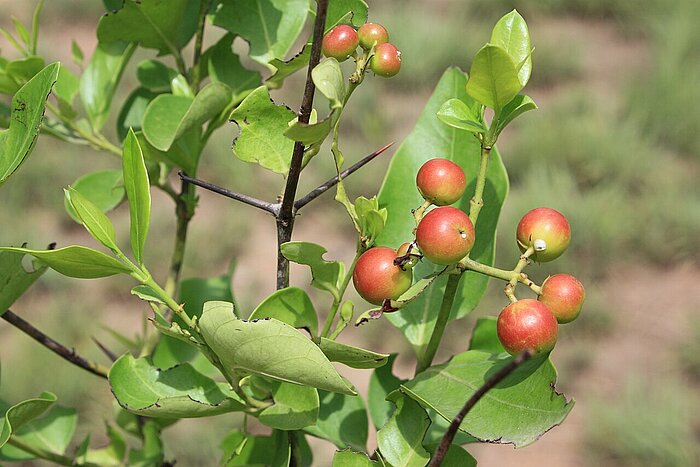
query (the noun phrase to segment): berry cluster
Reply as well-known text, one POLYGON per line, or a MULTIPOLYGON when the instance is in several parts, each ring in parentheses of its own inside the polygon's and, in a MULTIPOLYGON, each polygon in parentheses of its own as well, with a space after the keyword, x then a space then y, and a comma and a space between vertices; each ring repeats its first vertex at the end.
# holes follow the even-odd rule
POLYGON ((559 324, 569 323, 579 316, 585 296, 584 288, 576 278, 567 274, 558 274, 548 277, 541 286, 536 285, 521 271, 530 261, 549 262, 559 257, 568 247, 571 237, 570 224, 561 213, 549 208, 537 208, 526 213, 519 222, 516 235, 518 245, 523 254, 513 271, 505 271, 475 262, 468 257, 475 241, 475 228, 469 216, 458 208, 450 206, 463 196, 468 181, 461 167, 450 160, 437 158, 425 163, 417 173, 416 185, 425 202, 413 212, 417 222, 414 242, 404 244, 397 250, 382 246, 371 248, 360 256, 352 276, 357 292, 370 303, 382 306, 382 311, 393 311, 402 305, 395 301, 410 288, 412 281, 412 268, 418 260, 425 259, 435 264, 445 266, 445 272, 452 269, 472 270, 508 281, 505 291, 511 303, 502 310, 497 320, 497 333, 502 344, 509 353, 516 354, 526 349, 541 353, 551 352, 556 342, 559 324), (517 299, 513 291, 518 283, 524 283, 539 295, 537 299, 517 299), (437 207, 427 211, 433 205, 437 207))
POLYGON ((363 60, 369 59, 369 67, 377 75, 385 77, 392 77, 399 72, 401 65, 401 53, 394 45, 388 42, 389 36, 387 31, 382 25, 375 23, 365 23, 356 30, 351 26, 343 24, 336 26, 325 35, 322 42, 322 52, 327 57, 333 57, 341 63, 353 55, 357 60, 356 51, 359 45, 363 50, 363 60))

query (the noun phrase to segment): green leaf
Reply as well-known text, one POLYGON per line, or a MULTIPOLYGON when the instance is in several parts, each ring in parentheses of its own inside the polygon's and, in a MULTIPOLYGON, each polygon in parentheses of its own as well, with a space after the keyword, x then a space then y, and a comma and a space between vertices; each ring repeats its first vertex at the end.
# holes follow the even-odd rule
MULTIPOLYGON (((477 460, 463 448, 455 444, 451 444, 448 449, 447 453, 444 458, 441 465, 444 467, 477 467, 477 460)), ((435 444, 426 446, 426 450, 430 453, 431 457, 435 452, 437 450, 438 444, 435 444)))
POLYGON ((150 185, 142 151, 133 130, 130 130, 124 142, 122 159, 125 191, 129 202, 131 226, 130 235, 133 255, 139 266, 143 265, 143 255, 150 222, 151 202, 150 185))
POLYGON ((266 64, 274 58, 283 59, 302 31, 309 11, 309 5, 307 0, 223 0, 218 7, 213 17, 213 24, 242 37, 250 43, 250 58, 262 64, 266 64))
MULTIPOLYGON (((227 467, 235 466, 258 467, 288 467, 291 454, 288 433, 276 429, 271 436, 247 436, 239 432, 232 432, 223 439, 221 446, 224 452, 221 464, 227 467)), ((299 450, 302 451, 303 444, 299 450)))
POLYGON ((387 363, 389 356, 388 354, 382 354, 321 337, 319 346, 329 360, 342 363, 353 368, 362 369, 368 369, 381 367, 387 363))
POLYGON ((79 91, 80 81, 78 77, 70 71, 67 67, 61 66, 59 70, 58 77, 53 90, 54 94, 59 99, 59 108, 61 113, 73 119, 77 114, 73 108, 73 102, 79 91))
POLYGON ((135 287, 131 289, 131 294, 136 296, 145 301, 163 305, 165 304, 160 297, 151 287, 144 285, 140 285, 135 287))
POLYGON ((241 64, 239 56, 232 49, 232 43, 235 35, 230 34, 225 34, 216 44, 206 51, 204 55, 208 58, 207 62, 208 72, 211 79, 226 84, 230 89, 232 93, 234 102, 239 102, 252 90, 260 86, 262 79, 259 72, 247 69, 241 64))
POLYGON ((377 439, 378 447, 384 459, 395 467, 424 467, 431 458, 422 445, 423 438, 430 424, 430 418, 420 405, 408 397, 404 396, 399 396, 395 398, 396 409, 390 420, 377 432, 377 439))
POLYGON ((374 370, 370 378, 368 392, 368 407, 370 415, 375 427, 378 429, 384 426, 390 418, 394 410, 394 404, 386 400, 388 395, 400 387, 402 380, 393 375, 392 368, 398 354, 391 354, 388 359, 388 364, 374 370))
POLYGON ((223 83, 216 82, 207 84, 194 98, 164 94, 157 97, 149 104, 143 118, 143 132, 147 140, 157 149, 161 151, 168 151, 176 140, 189 130, 200 126, 219 114, 228 104, 231 99, 231 90, 223 83))
POLYGON ((114 226, 107 216, 96 206, 79 192, 69 186, 65 191, 65 198, 91 236, 106 247, 115 252, 119 251, 116 241, 114 226))
POLYGON ((344 77, 338 61, 334 58, 326 58, 312 70, 312 78, 317 88, 330 102, 331 108, 342 108, 347 91, 344 77))
POLYGON ((113 364, 109 373, 109 380, 112 392, 121 406, 127 411, 143 416, 165 418, 190 418, 210 416, 235 411, 240 411, 246 409, 246 404, 230 387, 227 383, 218 383, 196 371, 192 366, 186 363, 164 370, 157 368, 146 358, 135 359, 130 353, 126 353, 113 364))
POLYGON ((323 255, 328 251, 321 246, 313 243, 305 242, 287 242, 281 246, 281 253, 288 259, 293 262, 310 266, 312 277, 311 285, 322 290, 326 290, 336 298, 339 294, 337 284, 343 270, 342 263, 335 261, 330 262, 323 259, 323 255))
POLYGON ((130 449, 127 464, 130 467, 150 467, 158 465, 162 465, 164 456, 163 445, 160 435, 161 428, 157 419, 153 421, 149 420, 144 423, 141 429, 141 436, 143 440, 143 445, 141 449, 130 449))
POLYGON ((140 47, 156 49, 162 54, 175 54, 186 45, 195 33, 200 1, 182 0, 170 0, 166 2, 158 0, 125 0, 121 9, 105 15, 100 19, 97 29, 97 35, 99 43, 110 43, 118 41, 139 43, 140 47))
POLYGON ((288 287, 275 292, 260 303, 249 317, 249 320, 268 318, 274 318, 296 328, 304 328, 308 330, 312 336, 316 336, 318 332, 318 320, 316 312, 310 299, 305 291, 296 287, 288 287))
POLYGON ((236 156, 243 161, 257 163, 267 169, 286 176, 289 169, 294 143, 283 134, 288 127, 288 123, 296 118, 294 112, 284 106, 277 106, 272 102, 266 86, 261 86, 249 94, 231 114, 230 117, 241 129, 240 135, 234 140, 233 151, 236 156))
POLYGON ((349 18, 353 26, 358 27, 367 22, 368 12, 368 4, 363 0, 330 0, 328 7, 325 29, 327 31, 341 22, 345 23, 345 20, 349 18))
POLYGON ((516 95, 503 109, 496 123, 499 134, 509 123, 523 113, 538 108, 534 101, 528 95, 516 95))
POLYGON ((150 144, 141 131, 136 133, 137 139, 144 155, 145 160, 182 168, 187 174, 196 175, 197 167, 202 149, 201 132, 201 128, 194 128, 176 140, 168 151, 164 152, 157 149, 150 144))
POLYGON ((133 90, 124 103, 118 115, 116 125, 118 138, 121 140, 125 139, 130 128, 135 132, 141 130, 145 113, 148 106, 159 94, 142 87, 133 90))
POLYGON ((273 67, 275 70, 270 77, 265 80, 266 85, 271 89, 277 89, 282 87, 285 79, 308 65, 310 58, 311 44, 309 43, 304 45, 304 46, 300 52, 289 60, 285 61, 278 59, 274 59, 269 62, 268 66, 273 67))
POLYGON ((295 120, 284 133, 285 136, 293 141, 297 141, 302 142, 305 146, 320 145, 330 133, 340 116, 339 109, 333 109, 329 116, 320 122, 305 124, 295 120))
POLYGON ((225 302, 208 302, 199 323, 202 335, 209 346, 218 357, 227 372, 232 374, 251 373, 269 377, 281 381, 310 386, 334 392, 356 395, 354 388, 342 378, 318 347, 301 333, 292 327, 275 319, 258 320, 254 322, 239 320, 233 313, 233 305, 225 302))
POLYGON ((41 71, 45 65, 44 58, 37 56, 27 56, 29 57, 11 61, 5 65, 5 73, 11 77, 13 81, 20 85, 25 83, 41 71))
MULTIPOLYGON (((34 447, 54 454, 63 455, 71 441, 77 425, 77 417, 75 409, 53 406, 45 415, 39 418, 35 418, 25 423, 18 429, 12 433, 12 437, 20 441, 27 446, 34 447)), ((10 452, 10 447, 14 451, 18 449, 6 444, 0 452, 0 458, 13 457, 20 453, 10 452)), ((36 458, 30 453, 28 457, 24 456, 20 460, 36 458)), ((25 454, 29 454, 21 450, 25 454)))
MULTIPOLYGON (((483 397, 466 416, 460 429, 482 441, 513 444, 517 447, 525 446, 535 441, 547 431, 564 420, 574 405, 573 400, 569 401, 562 395, 555 392, 556 370, 546 356, 530 360, 517 369, 483 397)), ((510 362, 511 357, 506 354, 497 355, 477 350, 471 350, 456 356, 446 364, 431 367, 412 380, 402 385, 402 390, 425 407, 431 408, 444 418, 451 421, 468 399, 488 378, 510 362)))
POLYGON ((484 123, 480 121, 478 116, 474 114, 471 108, 461 100, 456 98, 452 98, 445 102, 440 108, 437 113, 437 118, 444 123, 452 127, 461 129, 472 132, 481 133, 485 133, 487 129, 484 123))
POLYGON ((128 274, 132 271, 121 262, 96 250, 80 246, 70 246, 59 249, 53 250, 33 250, 25 248, 9 247, 0 247, 0 251, 10 251, 29 254, 36 258, 58 272, 69 277, 90 279, 106 277, 122 273, 128 274))
POLYGON ((26 270, 22 264, 23 255, 14 252, 4 251, 0 251, 0 317, 45 271, 46 267, 42 265, 38 265, 31 271, 26 270))
POLYGON ((342 451, 336 451, 336 452, 333 458, 332 467, 370 467, 378 464, 377 462, 370 460, 366 453, 362 452, 352 452, 350 449, 342 451))
POLYGON ((11 117, 8 129, 0 132, 0 187, 7 178, 19 168, 32 150, 42 123, 47 98, 58 76, 59 64, 55 63, 46 67, 32 78, 13 96, 11 117))
POLYGON ((499 114, 504 106, 514 98, 523 87, 520 83, 516 66, 506 50, 499 46, 488 44, 477 52, 471 65, 470 78, 466 86, 467 93, 479 102, 493 109, 499 114))
POLYGON ((153 59, 148 59, 138 63, 136 74, 141 86, 155 93, 161 93, 170 92, 171 86, 171 81, 179 74, 175 70, 167 66, 161 62, 153 59))
MULTIPOLYGON (((121 203, 125 196, 122 170, 105 170, 91 173, 83 176, 78 179, 72 184, 72 188, 86 198, 99 209, 103 212, 109 212, 121 203)), ((80 219, 67 201, 64 204, 67 212, 76 222, 80 222, 80 219)))
MULTIPOLYGON (((440 157, 452 160, 463 168, 469 182, 463 198, 454 205, 467 212, 479 169, 480 145, 472 134, 443 125, 437 120, 436 113, 442 104, 452 98, 458 98, 470 106, 475 102, 465 93, 466 75, 457 69, 451 67, 444 74, 419 118, 416 126, 393 157, 379 195, 379 205, 389 210, 386 225, 376 243, 397 247, 411 239, 411 232, 416 226, 410 210, 424 202, 417 189, 406 189, 408 182, 412 184, 421 165, 431 158, 440 157)), ((508 178, 498 153, 495 149, 491 152, 484 195, 485 203, 476 226, 476 242, 469 256, 483 264, 493 264, 495 249, 495 233, 499 214, 508 190, 508 178)), ((442 275, 424 292, 399 312, 386 315, 387 319, 399 327, 417 352, 421 352, 429 340, 442 299, 447 277, 442 275)), ((489 277, 467 271, 462 277, 451 315, 452 319, 463 317, 474 309, 485 292, 489 277)), ((426 277, 437 270, 427 262, 420 262, 414 269, 414 277, 426 277)))
MULTIPOLYGON (((110 442, 107 446, 99 449, 87 450, 83 458, 83 462, 104 466, 118 466, 123 465, 127 449, 126 443, 123 437, 114 427, 107 425, 107 436, 110 442)), ((79 460, 79 456, 76 455, 76 459, 79 460)))
POLYGON ((99 130, 104 126, 108 117, 113 97, 123 72, 135 49, 135 45, 123 42, 116 42, 108 44, 99 42, 80 80, 80 96, 92 128, 99 130))
POLYGON ((478 350, 498 354, 505 352, 505 350, 500 341, 497 334, 497 318, 489 316, 478 318, 472 334, 469 345, 469 350, 478 350))
POLYGON ((82 68, 84 59, 84 55, 78 43, 73 39, 71 42, 71 52, 73 63, 82 68))
POLYGON ((315 423, 319 414, 319 395, 315 388, 280 382, 273 382, 272 387, 272 396, 275 403, 261 412, 258 417, 260 422, 275 429, 286 430, 298 430, 315 423))
POLYGON ((503 16, 495 25, 492 32, 490 43, 501 47, 505 50, 511 58, 514 64, 520 66, 518 73, 518 78, 522 87, 526 85, 530 77, 532 67, 531 54, 532 53, 529 33, 527 24, 520 14, 515 9, 509 13, 503 16))
POLYGON ((47 392, 43 392, 39 397, 23 401, 12 406, 5 412, 2 426, 0 426, 0 449, 4 446, 12 435, 23 426, 42 415, 56 402, 57 398, 53 393, 47 392))
POLYGON ((349 448, 360 450, 366 450, 368 434, 368 419, 366 410, 361 397, 320 391, 320 410, 316 424, 305 428, 304 431, 312 435, 333 442, 339 449, 349 448))

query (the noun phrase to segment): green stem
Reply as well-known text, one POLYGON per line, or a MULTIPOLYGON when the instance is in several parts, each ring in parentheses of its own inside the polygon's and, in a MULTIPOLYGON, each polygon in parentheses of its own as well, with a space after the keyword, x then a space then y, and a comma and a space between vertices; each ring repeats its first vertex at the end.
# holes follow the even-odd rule
POLYGON ((210 0, 202 0, 200 4, 200 8, 198 17, 197 30, 195 39, 194 52, 192 71, 192 89, 195 94, 198 92, 202 74, 201 53, 203 41, 206 15, 209 8, 210 0))
POLYGON ((142 283, 151 288, 166 305, 171 310, 189 327, 191 331, 196 331, 196 323, 170 295, 149 275, 149 279, 142 283))
POLYGON ((481 154, 481 158, 479 172, 476 182, 475 192, 470 201, 470 208, 469 217, 475 227, 480 212, 484 204, 483 198, 483 194, 485 186, 489 160, 490 158, 491 147, 486 145, 482 145, 481 154))
POLYGON ((458 263, 458 267, 461 269, 474 271, 486 275, 506 281, 510 281, 518 275, 512 271, 497 268, 483 264, 469 258, 465 258, 458 263))
POLYGON ((319 337, 328 337, 332 324, 337 314, 345 292, 348 286, 356 264, 362 252, 358 251, 355 256, 353 261, 342 282, 337 297, 335 297, 330 311, 328 317, 327 317, 322 331, 319 337))
POLYGON ((413 211, 414 218, 417 226, 419 224, 426 211, 432 204, 429 200, 425 200, 420 206, 413 211))
POLYGON ((69 466, 75 465, 73 459, 66 456, 53 453, 49 451, 26 444, 16 437, 10 437, 7 443, 13 446, 37 457, 60 465, 69 466))
POLYGON ((96 149, 108 152, 118 157, 122 157, 122 150, 106 139, 101 133, 95 134, 90 133, 81 128, 71 120, 63 116, 58 108, 50 102, 47 102, 47 108, 59 118, 59 120, 80 136, 83 139, 96 149))

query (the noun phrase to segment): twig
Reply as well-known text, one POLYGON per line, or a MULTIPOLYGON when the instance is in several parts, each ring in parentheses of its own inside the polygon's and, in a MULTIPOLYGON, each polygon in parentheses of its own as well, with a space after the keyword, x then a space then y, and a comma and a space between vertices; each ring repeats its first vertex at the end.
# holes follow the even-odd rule
POLYGON ((101 351, 113 362, 117 360, 117 356, 114 353, 98 340, 94 337, 92 337, 93 342, 94 342, 101 351))
MULTIPOLYGON (((302 166, 304 151, 304 143, 296 141, 295 143, 284 193, 277 219, 278 252, 277 269, 277 289, 287 287, 289 283, 289 263, 286 257, 281 253, 281 245, 291 240, 294 221, 294 207, 297 189, 302 166)), ((312 46, 308 68, 304 93, 302 100, 298 121, 305 124, 309 122, 312 109, 315 87, 312 77, 312 71, 318 64, 320 60, 322 42, 328 7, 328 0, 318 0, 314 26, 312 46)))
POLYGON ((516 357, 507 365, 502 368, 484 383, 472 396, 466 403, 454 418, 448 429, 443 437, 430 462, 428 467, 439 467, 441 464, 462 422, 467 414, 486 393, 504 379, 521 365, 532 357, 533 353, 529 350, 525 350, 516 357))
POLYGON ((241 202, 268 212, 277 217, 279 210, 279 204, 267 202, 244 194, 238 193, 216 185, 196 178, 190 177, 182 172, 177 172, 181 179, 192 184, 221 195, 241 202))
POLYGON ((74 349, 69 349, 49 337, 15 314, 11 310, 7 310, 2 316, 3 319, 19 329, 47 348, 71 363, 93 374, 106 379, 108 376, 108 369, 77 354, 74 349))
POLYGON ((338 184, 340 180, 345 178, 353 173, 371 161, 392 146, 395 142, 392 142, 375 151, 362 159, 341 173, 340 176, 336 176, 330 179, 301 198, 294 203, 294 209, 297 211, 307 204, 321 195, 331 188, 338 184))

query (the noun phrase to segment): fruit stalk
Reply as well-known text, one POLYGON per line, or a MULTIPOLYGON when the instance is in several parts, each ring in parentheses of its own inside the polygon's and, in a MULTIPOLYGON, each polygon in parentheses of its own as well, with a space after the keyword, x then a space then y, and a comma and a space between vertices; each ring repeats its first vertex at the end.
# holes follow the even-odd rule
POLYGON ((342 283, 338 291, 338 296, 334 298, 333 303, 330 310, 321 333, 319 337, 328 337, 331 326, 336 316, 346 290, 352 277, 355 266, 362 252, 358 250, 350 267, 346 273, 342 283))

